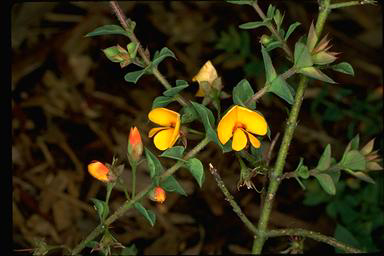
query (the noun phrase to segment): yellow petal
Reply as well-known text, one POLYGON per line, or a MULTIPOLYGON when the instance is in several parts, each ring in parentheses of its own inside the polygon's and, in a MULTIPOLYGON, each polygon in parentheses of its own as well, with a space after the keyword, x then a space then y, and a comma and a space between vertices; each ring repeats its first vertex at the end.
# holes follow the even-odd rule
POLYGON ((148 137, 150 138, 154 136, 155 134, 161 130, 166 129, 171 127, 155 127, 157 128, 152 128, 149 132, 148 137))
POLYGON ((167 128, 169 129, 165 129, 157 133, 154 138, 154 143, 157 149, 158 148, 160 150, 166 150, 170 145, 172 141, 172 137, 175 129, 173 128, 167 128))
POLYGON ((195 95, 195 96, 200 97, 204 97, 205 95, 205 94, 202 88, 201 87, 200 85, 199 88, 196 94, 195 95))
POLYGON ((199 71, 197 75, 195 75, 192 79, 192 81, 199 81, 197 82, 207 81, 211 84, 217 77, 217 73, 216 70, 212 64, 210 60, 208 60, 199 71))
POLYGON ((180 127, 181 123, 180 118, 179 118, 176 123, 175 126, 173 133, 171 139, 170 137, 171 141, 169 147, 170 148, 174 145, 179 137, 180 129, 180 127))
POLYGON ((253 147, 258 148, 262 145, 261 144, 259 140, 253 135, 251 133, 247 132, 248 137, 253 147))
POLYGON ((96 161, 92 161, 88 166, 88 170, 91 175, 97 179, 98 179, 105 182, 109 181, 108 175, 109 171, 109 170, 105 165, 100 162, 96 161))
POLYGON ((232 149, 236 151, 240 151, 241 150, 245 147, 247 143, 247 139, 246 135, 242 129, 238 128, 237 128, 234 133, 232 143, 232 149))
POLYGON ((267 123, 265 119, 262 115, 258 113, 241 106, 236 106, 237 108, 237 121, 245 125, 247 131, 259 135, 265 135, 267 132, 267 123))
POLYGON ((233 129, 237 120, 237 115, 236 106, 234 106, 226 113, 220 121, 218 125, 217 131, 218 133, 218 137, 221 143, 224 144, 232 137, 233 129))
POLYGON ((177 121, 180 120, 180 116, 179 113, 173 111, 165 108, 156 108, 149 112, 148 117, 151 121, 159 125, 168 127, 173 126, 175 126, 177 121))

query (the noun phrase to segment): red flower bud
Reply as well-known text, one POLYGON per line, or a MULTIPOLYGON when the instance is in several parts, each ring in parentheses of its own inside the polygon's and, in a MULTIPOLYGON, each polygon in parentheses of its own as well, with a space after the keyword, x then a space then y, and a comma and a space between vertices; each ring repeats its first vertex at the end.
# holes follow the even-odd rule
POLYGON ((128 149, 129 153, 132 157, 134 160, 138 161, 140 158, 143 152, 143 146, 140 134, 137 128, 138 127, 131 127, 129 137, 129 139, 128 144, 129 142, 128 149))
POLYGON ((157 202, 162 203, 164 202, 166 198, 166 194, 164 190, 163 188, 162 190, 162 188, 158 186, 153 189, 152 193, 150 193, 150 199, 157 202))
POLYGON ((98 161, 92 161, 88 166, 88 170, 91 175, 97 179, 101 181, 106 182, 110 181, 109 172, 110 172, 109 168, 105 166, 105 165, 98 161))

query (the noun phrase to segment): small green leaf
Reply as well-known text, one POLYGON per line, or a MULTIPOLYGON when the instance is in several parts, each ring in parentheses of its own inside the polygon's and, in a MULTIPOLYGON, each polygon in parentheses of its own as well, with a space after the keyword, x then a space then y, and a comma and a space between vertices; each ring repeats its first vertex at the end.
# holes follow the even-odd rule
POLYGON ((156 68, 157 66, 161 61, 167 57, 174 57, 172 58, 177 59, 173 52, 169 49, 167 47, 163 47, 158 55, 156 53, 152 62, 152 63, 156 68))
POLYGON ((318 40, 318 39, 315 28, 313 24, 314 23, 311 23, 307 38, 307 42, 306 46, 308 47, 308 51, 311 52, 314 48, 318 40))
POLYGON ((150 210, 145 209, 142 205, 141 203, 137 202, 134 205, 137 210, 148 220, 151 226, 155 226, 154 225, 156 221, 156 216, 154 212, 150 210))
POLYGON ((138 46, 137 48, 137 43, 133 42, 131 42, 127 45, 127 49, 129 54, 132 59, 134 59, 136 57, 138 46))
POLYGON ((293 172, 297 173, 298 176, 304 179, 305 179, 309 178, 309 174, 308 167, 304 165, 303 164, 303 159, 301 156, 300 161, 295 171, 293 172))
POLYGON ((308 67, 310 67, 313 65, 312 58, 308 49, 306 45, 300 42, 298 42, 295 44, 294 55, 294 64, 297 69, 308 67))
POLYGON ((196 158, 192 158, 187 161, 186 166, 198 183, 201 189, 205 177, 204 170, 204 169, 202 164, 200 160, 196 158))
POLYGON ((148 169, 149 169, 150 177, 153 178, 156 176, 161 174, 164 170, 163 166, 162 165, 155 155, 149 150, 146 147, 145 149, 145 153, 147 161, 148 169))
MULTIPOLYGON (((164 92, 163 91, 163 95, 170 97, 172 97, 179 93, 181 91, 189 86, 189 84, 185 81, 183 80, 176 80, 179 81, 180 85, 178 85, 175 87, 173 87, 169 89, 164 92), (185 82, 186 83, 181 83, 183 82, 185 82), (181 82, 180 81, 183 81, 181 82)), ((177 84, 177 82, 175 83, 177 84)))
POLYGON ((135 245, 136 244, 131 244, 133 245, 123 248, 122 249, 120 253, 120 255, 126 256, 133 255, 137 255, 138 251, 135 245))
POLYGON ((95 198, 91 198, 90 200, 94 203, 94 206, 98 214, 100 220, 103 221, 104 221, 106 217, 107 217, 109 212, 109 208, 106 202, 99 200, 95 198))
POLYGON ((187 196, 186 192, 184 190, 180 184, 178 182, 173 176, 168 176, 165 180, 160 182, 160 185, 165 191, 170 192, 176 192, 182 195, 187 196))
MULTIPOLYGON (((352 234, 351 232, 341 225, 337 224, 335 231, 334 236, 337 240, 345 243, 351 246, 353 246, 359 248, 360 246, 359 242, 357 240, 352 234)), ((335 252, 338 253, 343 253, 345 252, 339 249, 335 249, 335 252)))
POLYGON ((254 0, 227 0, 225 1, 232 4, 243 5, 252 5, 253 1, 254 0))
POLYGON ((330 166, 331 162, 331 148, 330 144, 328 144, 325 149, 322 155, 319 160, 318 164, 316 168, 318 170, 323 171, 327 170, 330 166))
POLYGON ((333 55, 328 53, 328 52, 323 51, 313 55, 312 58, 313 63, 319 65, 324 65, 329 64, 333 62, 338 58, 333 55))
POLYGON ((270 21, 272 19, 267 19, 264 21, 249 22, 239 25, 239 28, 244 29, 254 29, 262 26, 266 26, 270 21))
POLYGON ((375 184, 375 182, 370 176, 363 172, 359 171, 357 172, 352 171, 348 172, 348 173, 354 176, 359 179, 372 184, 375 184))
POLYGON ((120 34, 128 37, 129 36, 128 32, 124 30, 121 26, 115 25, 105 25, 100 27, 99 27, 94 30, 91 32, 85 35, 86 37, 103 35, 114 34, 120 34))
POLYGON ((294 22, 294 23, 290 25, 286 33, 284 40, 286 41, 289 37, 300 24, 301 26, 301 23, 299 22, 294 22))
POLYGON ((347 62, 343 62, 330 66, 330 68, 338 72, 339 72, 354 76, 354 70, 352 66, 347 62))
POLYGON ((366 169, 366 161, 363 155, 357 150, 351 150, 345 154, 345 156, 341 163, 341 165, 345 168, 358 171, 357 170, 361 171, 366 169))
POLYGON ((128 82, 132 82, 136 84, 140 77, 145 74, 146 70, 146 68, 144 68, 144 69, 136 71, 130 72, 127 73, 124 77, 124 79, 128 82))
POLYGON ((321 173, 314 175, 325 192, 326 192, 331 195, 335 195, 336 193, 336 188, 334 183, 330 175, 329 175, 325 173, 321 173))
POLYGON ((323 81, 328 83, 332 83, 335 84, 336 82, 329 77, 323 73, 318 69, 313 67, 305 67, 307 68, 302 68, 298 70, 298 73, 300 73, 312 78, 323 81))
POLYGON ((192 104, 188 104, 182 108, 180 112, 181 114, 181 120, 182 124, 188 123, 193 121, 200 117, 199 116, 192 104))
POLYGON ((160 157, 165 157, 174 159, 179 160, 181 158, 182 158, 185 148, 182 146, 175 146, 169 149, 168 149, 161 154, 160 157))
POLYGON ((176 100, 172 97, 163 96, 159 96, 155 98, 152 104, 152 109, 160 107, 164 107, 171 103, 172 102, 176 100))
POLYGON ((277 76, 272 82, 269 88, 268 87, 268 92, 272 92, 278 96, 283 99, 287 102, 292 105, 294 101, 294 96, 293 98, 292 92, 289 87, 290 87, 288 83, 283 79, 282 80, 280 76, 277 76))
POLYGON ((274 6, 271 4, 270 4, 267 10, 267 17, 271 19, 274 17, 275 11, 276 10, 275 6, 274 6))
POLYGON ((265 48, 266 51, 268 52, 276 48, 281 47, 282 47, 283 44, 281 42, 277 41, 273 41, 273 42, 268 43, 265 48))
POLYGON ((280 31, 280 27, 283 21, 284 15, 281 15, 280 11, 277 8, 276 11, 273 17, 274 20, 278 31, 279 29, 280 31))
POLYGON ((129 59, 128 53, 126 50, 119 46, 114 46, 104 49, 103 50, 104 53, 109 60, 113 62, 121 62, 127 59, 123 57, 128 57, 129 59))
POLYGON ((272 82, 277 76, 276 72, 274 68, 270 57, 268 53, 262 45, 261 50, 266 74, 266 78, 267 82, 268 83, 272 82))
MULTIPOLYGON (((244 106, 246 107, 245 102, 247 102, 254 94, 254 92, 251 86, 247 80, 246 79, 242 79, 233 89, 232 96, 233 96, 233 100, 234 104, 244 106)), ((254 102, 253 101, 250 107, 250 108, 255 109, 256 107, 256 103, 254 102)))

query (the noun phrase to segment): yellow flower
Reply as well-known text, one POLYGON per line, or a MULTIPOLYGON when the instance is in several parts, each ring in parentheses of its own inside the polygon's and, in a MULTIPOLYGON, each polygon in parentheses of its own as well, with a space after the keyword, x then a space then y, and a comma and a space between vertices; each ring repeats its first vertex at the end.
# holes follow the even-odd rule
POLYGON ((218 76, 216 70, 212 64, 210 60, 208 60, 199 71, 197 75, 195 75, 192 79, 192 81, 197 81, 199 84, 199 88, 197 94, 196 92, 196 96, 202 97, 205 96, 205 93, 201 85, 201 83, 205 81, 206 82, 211 86, 213 82, 218 76))
POLYGON ((232 142, 232 149, 236 151, 242 150, 247 144, 248 138, 254 148, 259 148, 261 144, 259 140, 251 133, 264 136, 267 132, 267 123, 263 116, 258 113, 241 106, 235 105, 228 111, 220 121, 217 128, 219 141, 223 144, 227 143, 230 138, 233 137, 232 142))
POLYGON ((163 127, 152 128, 149 132, 149 136, 150 138, 154 136, 154 143, 156 147, 160 150, 165 150, 172 147, 180 136, 180 117, 179 113, 170 110, 165 108, 155 108, 148 114, 148 118, 153 122, 163 127))
POLYGON ((88 166, 88 170, 91 175, 97 179, 104 182, 107 182, 111 180, 109 176, 110 175, 110 171, 108 167, 107 167, 103 164, 101 162, 93 160, 88 166))

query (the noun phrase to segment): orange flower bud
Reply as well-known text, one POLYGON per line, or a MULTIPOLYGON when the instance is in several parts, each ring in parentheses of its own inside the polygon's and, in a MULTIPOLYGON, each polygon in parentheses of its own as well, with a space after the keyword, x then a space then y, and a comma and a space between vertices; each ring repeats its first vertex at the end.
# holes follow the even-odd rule
POLYGON ((103 164, 101 162, 93 160, 88 166, 88 170, 91 175, 97 179, 101 181, 106 182, 110 181, 109 175, 108 175, 110 171, 108 167, 107 167, 103 164))
POLYGON ((143 146, 140 134, 137 128, 138 127, 131 127, 129 137, 129 147, 128 145, 129 154, 137 161, 139 160, 143 152, 143 146))
POLYGON ((166 198, 166 194, 164 190, 164 189, 160 188, 162 187, 156 186, 158 187, 155 187, 150 195, 150 199, 157 202, 162 203, 164 202, 166 198))

